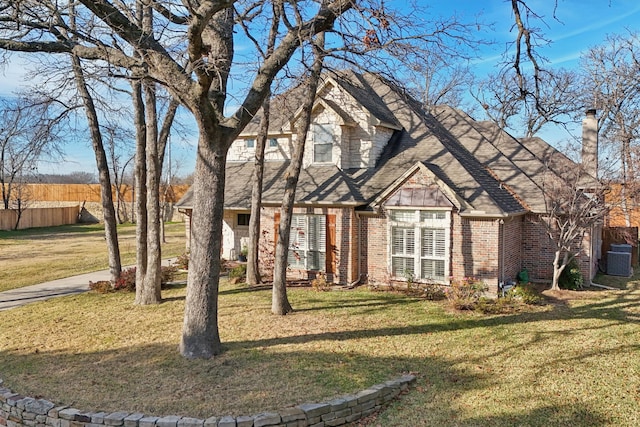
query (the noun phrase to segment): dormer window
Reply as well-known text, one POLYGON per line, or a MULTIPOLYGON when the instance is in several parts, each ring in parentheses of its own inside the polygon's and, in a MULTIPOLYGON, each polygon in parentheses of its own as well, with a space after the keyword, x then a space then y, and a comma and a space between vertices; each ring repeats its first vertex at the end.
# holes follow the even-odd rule
POLYGON ((332 161, 333 138, 331 126, 330 124, 318 124, 314 123, 312 126, 312 132, 314 163, 331 163, 332 161))

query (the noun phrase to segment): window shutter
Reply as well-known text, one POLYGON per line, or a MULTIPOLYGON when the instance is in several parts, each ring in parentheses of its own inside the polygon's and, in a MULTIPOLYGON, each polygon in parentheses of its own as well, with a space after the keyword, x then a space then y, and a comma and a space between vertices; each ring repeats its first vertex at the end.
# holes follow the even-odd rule
POLYGON ((434 256, 440 258, 445 258, 446 254, 446 244, 445 229, 435 229, 434 232, 434 256))

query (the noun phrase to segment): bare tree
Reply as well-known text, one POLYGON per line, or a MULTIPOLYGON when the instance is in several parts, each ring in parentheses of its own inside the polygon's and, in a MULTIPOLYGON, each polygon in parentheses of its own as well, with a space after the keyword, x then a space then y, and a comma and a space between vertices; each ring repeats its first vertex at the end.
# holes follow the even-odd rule
POLYGON ((640 189, 637 182, 638 172, 637 167, 640 136, 640 38, 638 33, 632 32, 624 35, 609 35, 604 44, 589 49, 582 58, 584 74, 581 86, 585 92, 583 96, 583 103, 597 108, 600 113, 599 125, 602 141, 609 146, 618 161, 618 178, 622 184, 621 202, 627 225, 630 226, 630 202, 635 202, 640 189))
POLYGON ((122 142, 132 137, 127 129, 123 128, 116 123, 112 123, 107 126, 103 126, 103 133, 106 133, 106 138, 107 142, 106 147, 111 170, 111 174, 116 197, 115 206, 117 221, 121 224, 131 219, 127 211, 127 205, 125 199, 128 188, 125 184, 126 170, 134 158, 125 151, 122 142))
POLYGON ((316 36, 313 46, 313 63, 310 68, 309 76, 306 80, 302 102, 300 109, 301 113, 296 123, 296 141, 290 163, 285 174, 286 178, 285 188, 280 213, 280 220, 275 255, 275 261, 272 291, 272 313, 284 316, 293 310, 288 300, 286 289, 286 273, 288 265, 288 258, 292 217, 296 188, 303 160, 307 135, 311 120, 312 111, 323 66, 325 35, 321 33, 316 36))
POLYGON ((545 196, 546 214, 540 217, 540 223, 553 243, 555 248, 553 271, 552 290, 559 290, 559 280, 563 271, 583 248, 584 237, 592 234, 595 227, 602 224, 608 210, 604 198, 607 187, 598 183, 579 165, 574 165, 572 169, 567 168, 560 171, 561 177, 548 171, 542 184, 542 188, 545 196))
POLYGON ((17 202, 18 198, 15 193, 20 182, 22 182, 36 169, 38 161, 47 156, 58 155, 61 132, 60 126, 65 118, 65 112, 55 111, 54 100, 22 96, 11 100, 6 99, 0 100, 0 185, 2 189, 2 198, 4 209, 8 209, 17 202))
MULTIPOLYGON (((270 118, 271 90, 270 86, 262 105, 262 112, 256 144, 254 164, 254 172, 252 183, 251 210, 249 224, 249 243, 247 257, 246 279, 248 284, 255 285, 262 281, 261 276, 259 258, 260 222, 260 215, 262 204, 262 195, 264 171, 264 159, 266 143, 268 138, 270 118)), ((269 31, 266 52, 262 51, 261 45, 251 34, 247 26, 243 25, 245 32, 263 58, 273 54, 279 32, 280 19, 281 15, 280 5, 273 4, 273 17, 269 31)))
MULTIPOLYGON (((233 64, 233 36, 236 23, 231 7, 238 2, 231 0, 204 0, 188 2, 152 1, 144 2, 157 12, 153 26, 159 30, 154 34, 138 24, 134 3, 105 0, 77 0, 84 7, 71 10, 68 1, 41 0, 26 2, 0 0, 0 50, 72 54, 82 59, 105 61, 116 73, 120 70, 132 78, 149 78, 167 88, 193 115, 199 131, 199 138, 194 181, 194 199, 192 225, 193 236, 185 312, 180 350, 185 357, 202 358, 212 357, 221 351, 217 320, 218 286, 219 282, 226 157, 229 147, 260 107, 273 80, 301 46, 308 45, 314 35, 327 30, 333 30, 357 56, 386 46, 389 39, 398 39, 391 33, 402 34, 403 28, 391 28, 385 17, 384 3, 373 0, 330 0, 300 4, 296 2, 283 2, 282 29, 273 53, 260 61, 246 92, 238 103, 239 107, 230 115, 225 115, 225 103, 229 101, 228 86, 233 64), (71 38, 66 32, 71 14, 79 21, 71 38), (334 24, 340 18, 342 22, 337 32, 334 24)), ((264 1, 242 3, 264 20, 272 19, 271 11, 264 7, 264 1)), ((410 43, 397 43, 389 52, 395 59, 411 53, 410 43)), ((454 31, 453 26, 437 25, 435 33, 443 36, 454 31)), ((403 39, 428 42, 430 38, 407 35, 403 39)))
POLYGON ((539 70, 538 76, 545 76, 537 85, 536 93, 522 91, 519 85, 528 81, 528 75, 518 76, 513 69, 506 69, 499 73, 491 75, 479 83, 477 87, 472 91, 472 95, 481 106, 489 118, 502 128, 512 130, 525 137, 531 137, 537 134, 545 125, 551 124, 565 127, 583 107, 579 100, 578 84, 579 78, 575 72, 563 69, 553 70, 539 70))

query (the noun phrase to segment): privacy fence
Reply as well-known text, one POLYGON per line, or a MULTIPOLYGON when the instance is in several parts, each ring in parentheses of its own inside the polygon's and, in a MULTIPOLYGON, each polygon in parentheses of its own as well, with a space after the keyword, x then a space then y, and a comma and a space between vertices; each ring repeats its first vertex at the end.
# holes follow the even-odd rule
MULTIPOLYGON (((78 222, 79 211, 83 211, 83 219, 86 215, 94 220, 99 221, 102 217, 101 194, 99 184, 22 184, 20 188, 23 210, 19 223, 18 229, 72 224, 78 222)), ((134 201, 134 187, 127 185, 121 185, 119 191, 112 185, 112 194, 119 221, 123 222, 132 220, 132 216, 134 201)), ((161 187, 160 199, 164 204, 164 216, 167 221, 171 220, 174 212, 173 206, 185 193, 190 185, 171 185, 161 187)), ((5 210, 0 208, 0 230, 11 230, 15 228, 17 217, 17 212, 11 209, 5 210)))
MULTIPOLYGON (((77 223, 80 210, 80 205, 75 206, 51 208, 35 208, 23 210, 18 227, 18 229, 53 226, 71 224, 77 223)), ((14 230, 18 217, 16 210, 3 210, 0 210, 0 230, 14 230)))
MULTIPOLYGON (((101 202, 100 184, 26 184, 22 190, 29 200, 36 201, 81 202, 101 202)), ((189 185, 171 185, 161 187, 161 195, 162 199, 168 202, 175 203, 182 197, 189 187, 189 185)), ((125 202, 132 202, 134 190, 132 186, 126 185, 122 185, 119 192, 121 196, 121 200, 125 202)), ((117 192, 114 185, 111 192, 115 201, 117 198, 117 192)))

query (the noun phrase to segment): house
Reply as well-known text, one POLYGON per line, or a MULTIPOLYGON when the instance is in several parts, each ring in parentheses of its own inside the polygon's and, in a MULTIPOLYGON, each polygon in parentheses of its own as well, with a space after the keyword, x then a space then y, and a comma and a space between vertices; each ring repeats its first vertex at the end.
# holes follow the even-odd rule
MULTIPOLYGON (((325 76, 318 90, 305 149, 303 166, 296 194, 289 259, 291 278, 308 278, 323 270, 331 280, 339 284, 364 283, 384 285, 396 281, 429 281, 447 284, 452 278, 475 277, 484 280, 495 293, 499 283, 513 280, 525 268, 533 280, 551 280, 553 255, 552 243, 537 219, 546 212, 542 183, 551 176, 561 180, 563 171, 575 167, 574 163, 539 138, 516 139, 492 123, 476 121, 461 111, 443 105, 428 111, 397 86, 375 75, 344 72, 325 76)), ((267 144, 261 217, 261 257, 271 256, 284 186, 284 176, 295 139, 294 125, 298 117, 297 97, 291 92, 274 100, 267 144)), ((225 196, 223 258, 235 258, 247 241, 254 151, 260 112, 229 149, 225 196)), ((587 281, 595 275, 599 253, 598 232, 587 235, 579 254, 580 267, 587 281)), ((585 120, 587 140, 585 158, 593 159, 592 153, 597 153, 597 126, 594 117, 585 120)), ((191 212, 191 195, 189 191, 177 206, 187 213, 191 212)))

